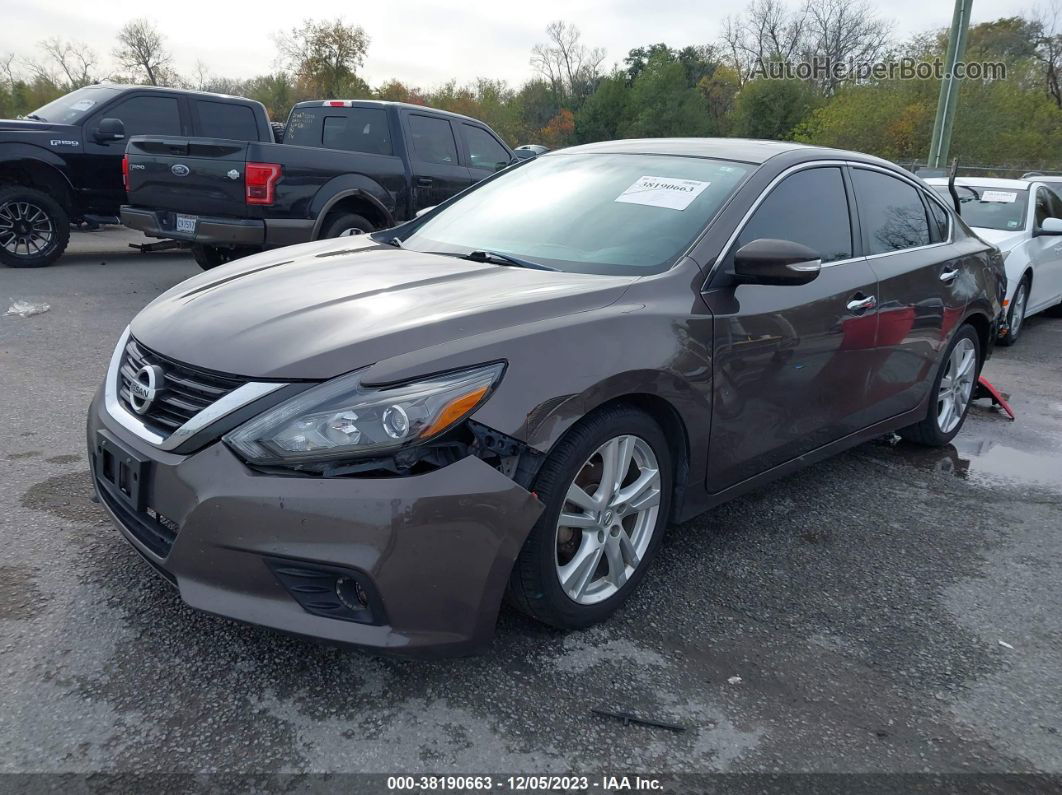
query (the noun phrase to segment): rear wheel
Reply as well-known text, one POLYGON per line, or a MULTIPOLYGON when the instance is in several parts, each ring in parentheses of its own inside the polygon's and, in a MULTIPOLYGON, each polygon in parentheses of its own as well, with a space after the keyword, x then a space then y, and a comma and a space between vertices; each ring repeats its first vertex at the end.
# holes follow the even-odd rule
POLYGON ((958 433, 964 422, 972 399, 980 362, 980 340, 974 328, 964 324, 956 334, 944 356, 933 384, 932 395, 926 417, 917 424, 903 429, 899 432, 903 438, 923 445, 939 447, 948 444, 958 433))
POLYGON ((36 189, 20 186, 10 186, 0 189, 0 262, 9 267, 41 267, 49 265, 59 258, 68 245, 70 232, 69 216, 60 204, 48 194, 36 189))
POLYGON ((623 408, 611 409, 588 418, 560 442, 541 469, 534 488, 546 507, 525 543, 511 574, 508 597, 520 610, 545 623, 564 628, 582 628, 604 620, 635 590, 654 556, 668 520, 672 482, 672 464, 666 437, 652 418, 637 409, 623 408))
POLYGON ((346 235, 366 234, 375 231, 375 227, 369 220, 358 214, 347 212, 338 212, 328 218, 322 228, 321 239, 334 238, 346 235))
POLYGON ((1019 284, 1011 301, 1007 316, 1008 333, 999 340, 1001 345, 1006 346, 1015 345, 1023 329, 1026 316, 1026 312, 1030 287, 1030 280, 1027 274, 1019 284))
POLYGON ((191 248, 192 255, 198 265, 206 271, 232 261, 255 253, 256 249, 244 248, 227 248, 194 244, 191 248))

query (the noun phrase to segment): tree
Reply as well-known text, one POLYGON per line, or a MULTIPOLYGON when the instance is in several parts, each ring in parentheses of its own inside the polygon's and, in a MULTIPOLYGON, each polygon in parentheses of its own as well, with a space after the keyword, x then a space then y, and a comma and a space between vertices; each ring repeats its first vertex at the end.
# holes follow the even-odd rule
POLYGON ((98 81, 98 59, 96 53, 83 42, 65 41, 56 37, 39 42, 39 46, 61 71, 65 77, 65 90, 70 91, 98 81))
POLYGON ((804 42, 807 13, 807 7, 792 13, 781 0, 753 0, 742 15, 725 18, 722 39, 723 47, 731 61, 731 65, 743 83, 752 78, 754 72, 765 69, 773 61, 792 62, 799 52, 804 42))
POLYGON ((657 53, 649 61, 631 87, 629 99, 629 120, 624 130, 624 136, 636 137, 703 136, 712 134, 713 128, 704 99, 699 92, 688 84, 684 66, 666 53, 657 53))
POLYGON ((828 96, 836 90, 841 80, 834 70, 835 66, 847 64, 871 64, 878 60, 889 40, 890 24, 878 18, 867 0, 808 0, 805 13, 803 31, 802 56, 806 62, 817 62, 826 68, 826 74, 817 80, 821 93, 828 96))
POLYGON ((575 115, 575 140, 582 143, 620 138, 628 123, 630 92, 628 84, 628 72, 617 71, 601 80, 593 94, 589 96, 575 115))
POLYGON ((792 139, 798 127, 809 115, 816 105, 816 96, 813 85, 797 79, 758 79, 747 82, 736 96, 733 118, 734 133, 742 137, 782 140, 792 139))
POLYGON ((530 64, 549 82, 558 96, 578 104, 591 93, 600 74, 600 68, 605 56, 604 48, 588 48, 581 42, 581 33, 574 25, 559 20, 550 23, 545 29, 550 43, 534 45, 530 64))
POLYGON ((278 51, 278 63, 302 85, 320 97, 336 97, 368 93, 368 86, 356 74, 363 63, 371 39, 360 26, 345 24, 341 18, 328 21, 305 20, 302 25, 273 35, 278 51))
POLYGON ((1050 5, 1038 12, 1037 26, 1039 34, 1034 51, 1034 57, 1041 64, 1046 90, 1058 108, 1062 109, 1062 32, 1059 25, 1060 12, 1058 2, 1054 0, 1050 5))
POLYGON ((141 78, 151 85, 165 85, 175 81, 176 74, 170 69, 172 58, 165 46, 163 36, 149 20, 141 18, 133 20, 124 25, 118 35, 118 45, 113 52, 114 57, 122 68, 130 71, 134 78, 141 78))

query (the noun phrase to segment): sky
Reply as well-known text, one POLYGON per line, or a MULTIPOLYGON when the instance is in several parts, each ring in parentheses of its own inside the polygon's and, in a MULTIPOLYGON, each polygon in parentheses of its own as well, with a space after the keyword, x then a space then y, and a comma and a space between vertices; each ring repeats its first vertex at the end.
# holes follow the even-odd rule
MULTIPOLYGON (((630 48, 661 41, 675 47, 717 41, 725 18, 747 6, 747 0, 537 0, 517 4, 486 0, 461 0, 449 3, 412 0, 354 3, 321 2, 317 0, 234 2, 191 0, 149 3, 115 0, 75 3, 68 0, 0 0, 0 55, 11 51, 23 57, 39 57, 35 42, 54 36, 86 42, 109 64, 116 33, 126 20, 146 15, 163 32, 179 73, 191 75, 201 61, 211 74, 242 79, 273 70, 275 53, 271 33, 298 25, 304 18, 329 19, 338 16, 365 29, 372 39, 361 75, 373 86, 393 77, 414 86, 432 87, 455 77, 461 84, 479 77, 501 78, 516 86, 533 75, 529 60, 531 46, 545 39, 543 31, 549 21, 560 18, 578 25, 586 45, 606 48, 606 65, 620 62, 630 48)), ((898 37, 950 25, 953 5, 949 0, 893 0, 879 7, 881 16, 892 21, 898 37)), ((975 0, 973 23, 1025 13, 1036 0, 975 0)))

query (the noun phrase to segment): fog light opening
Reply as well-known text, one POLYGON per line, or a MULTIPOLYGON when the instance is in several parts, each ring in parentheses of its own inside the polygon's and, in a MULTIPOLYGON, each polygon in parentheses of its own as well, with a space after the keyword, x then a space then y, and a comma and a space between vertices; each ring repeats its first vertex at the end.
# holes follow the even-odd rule
POLYGON ((368 596, 362 586, 355 579, 348 577, 340 577, 336 580, 335 587, 336 596, 347 609, 353 611, 359 611, 367 609, 369 605, 368 596))

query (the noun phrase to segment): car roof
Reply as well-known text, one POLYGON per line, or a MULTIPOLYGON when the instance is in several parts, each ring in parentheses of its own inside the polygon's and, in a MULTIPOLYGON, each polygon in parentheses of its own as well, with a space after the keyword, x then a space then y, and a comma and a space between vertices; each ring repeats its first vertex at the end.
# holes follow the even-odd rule
POLYGON ((234 100, 246 103, 262 104, 255 100, 240 96, 173 87, 146 85, 102 82, 88 85, 84 88, 108 88, 123 91, 129 90, 167 92, 175 92, 183 94, 196 95, 221 100, 234 100))
POLYGON ((651 138, 647 139, 628 139, 593 143, 571 147, 544 155, 545 157, 578 153, 656 154, 731 160, 760 165, 773 157, 789 153, 798 153, 807 156, 800 159, 840 159, 885 166, 894 170, 899 169, 895 164, 869 155, 850 151, 783 141, 731 138, 651 138))
POLYGON ((429 106, 402 102, 365 99, 344 99, 332 98, 324 100, 309 100, 296 103, 294 107, 306 107, 325 106, 330 102, 343 102, 350 103, 354 107, 374 107, 378 108, 397 107, 413 111, 426 112, 474 123, 480 126, 486 126, 485 122, 465 115, 443 110, 429 106))
MULTIPOLYGON (((1028 190, 1036 180, 1000 178, 959 177, 955 178, 955 185, 1018 190, 1028 190)), ((948 185, 949 179, 942 177, 925 178, 925 182, 931 185, 948 185)))

